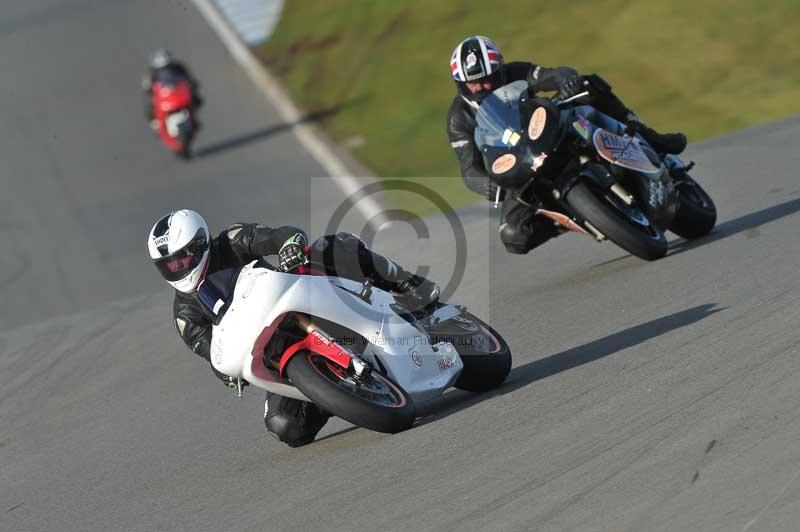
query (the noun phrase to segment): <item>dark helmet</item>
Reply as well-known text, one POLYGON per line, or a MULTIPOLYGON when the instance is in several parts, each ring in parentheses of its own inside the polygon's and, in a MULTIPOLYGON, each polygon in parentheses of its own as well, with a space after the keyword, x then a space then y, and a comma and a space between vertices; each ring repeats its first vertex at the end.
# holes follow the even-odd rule
POLYGON ((472 36, 463 40, 455 49, 452 55, 450 63, 451 73, 456 84, 460 95, 466 99, 478 103, 491 92, 483 90, 473 94, 467 89, 466 82, 492 81, 495 88, 504 85, 503 58, 498 48, 489 38, 482 36, 472 36))

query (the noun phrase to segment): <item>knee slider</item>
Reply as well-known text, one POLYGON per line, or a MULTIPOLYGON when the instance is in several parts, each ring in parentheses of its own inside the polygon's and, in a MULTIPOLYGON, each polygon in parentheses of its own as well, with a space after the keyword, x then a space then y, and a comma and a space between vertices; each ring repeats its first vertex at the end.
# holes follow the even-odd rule
POLYGON ((269 414, 265 419, 265 423, 268 433, 280 441, 292 447, 304 445, 313 441, 316 433, 310 433, 305 428, 299 418, 292 418, 281 413, 269 414))
POLYGON ((267 406, 264 419, 267 430, 272 436, 292 447, 298 447, 312 442, 317 434, 327 421, 328 417, 322 414, 316 405, 306 403, 302 401, 281 396, 270 394, 267 400, 267 406))
POLYGON ((521 225, 505 222, 500 227, 500 235, 501 241, 509 252, 521 254, 527 253, 529 249, 528 241, 529 237, 522 228, 521 225))

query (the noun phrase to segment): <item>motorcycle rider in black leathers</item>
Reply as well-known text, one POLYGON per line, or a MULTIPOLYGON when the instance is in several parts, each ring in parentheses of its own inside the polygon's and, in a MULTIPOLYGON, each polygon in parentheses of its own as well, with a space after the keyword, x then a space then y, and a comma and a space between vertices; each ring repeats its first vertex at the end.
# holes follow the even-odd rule
POLYGON ((158 49, 151 55, 147 72, 143 75, 141 84, 144 112, 147 121, 154 130, 158 130, 158 124, 154 120, 152 88, 154 83, 159 82, 171 85, 184 79, 189 85, 192 93, 192 104, 196 110, 203 105, 203 100, 199 93, 199 83, 191 74, 185 64, 175 59, 170 52, 164 49, 158 49))
MULTIPOLYGON (((406 295, 421 306, 428 305, 438 299, 439 287, 431 281, 406 271, 389 259, 369 250, 361 240, 352 234, 344 233, 323 236, 308 246, 305 233, 296 227, 286 226, 274 228, 252 223, 238 223, 230 226, 215 238, 210 237, 208 226, 200 215, 190 210, 179 210, 161 217, 153 227, 148 237, 148 247, 151 259, 167 282, 176 289, 173 310, 175 326, 186 345, 195 353, 210 362, 212 322, 197 299, 197 289, 207 275, 221 270, 240 267, 269 255, 277 255, 280 270, 291 273, 308 264, 325 273, 360 281, 369 277, 378 288, 406 295)), ((293 447, 311 443, 330 416, 314 404, 268 393, 265 403, 265 424, 270 434, 293 447)), ((229 387, 237 386, 232 378, 219 372, 211 366, 216 375, 229 387)))
POLYGON ((557 91, 563 99, 588 91, 589 95, 579 99, 576 103, 592 105, 600 111, 625 124, 629 131, 640 133, 657 152, 678 154, 686 148, 686 138, 682 133, 661 134, 648 127, 614 95, 609 84, 596 74, 582 76, 570 67, 547 68, 527 62, 505 63, 497 46, 487 37, 473 36, 465 39, 457 46, 451 58, 450 69, 458 90, 447 115, 447 125, 449 140, 459 160, 462 177, 468 188, 492 201, 502 200, 501 222, 499 228, 501 240, 510 253, 524 254, 561 232, 551 220, 533 213, 538 202, 535 198, 525 198, 522 202, 501 191, 488 175, 480 152, 474 141, 474 132, 476 125, 476 113, 481 101, 496 89, 512 81, 527 80, 530 93, 557 91))

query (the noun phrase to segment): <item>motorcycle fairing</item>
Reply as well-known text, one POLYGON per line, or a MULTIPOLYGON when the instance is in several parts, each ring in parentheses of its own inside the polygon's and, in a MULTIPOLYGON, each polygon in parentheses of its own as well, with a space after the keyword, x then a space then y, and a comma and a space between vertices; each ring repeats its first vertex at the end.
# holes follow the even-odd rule
POLYGON ((192 126, 192 116, 191 112, 192 100, 192 92, 189 83, 184 80, 173 83, 154 82, 152 89, 153 116, 159 121, 159 133, 162 140, 169 148, 176 151, 183 148, 183 136, 192 126))
POLYGON ((154 83, 152 88, 154 103, 157 109, 166 113, 171 113, 190 106, 192 101, 192 97, 191 90, 187 82, 182 81, 174 85, 165 84, 158 82, 154 83))
POLYGON ((536 171, 538 175, 547 174, 550 168, 558 167, 553 161, 555 150, 563 135, 565 128, 558 109, 549 99, 530 96, 526 80, 518 80, 497 89, 482 102, 476 115, 475 141, 481 152, 485 167, 495 182, 503 188, 514 189, 526 184, 536 171), (507 161, 509 154, 515 158, 515 164, 494 166, 497 160, 507 161))
POLYGON ((241 377, 266 389, 274 389, 279 377, 265 379, 254 358, 260 362, 262 352, 253 352, 258 344, 266 345, 276 325, 287 313, 298 312, 337 323, 364 337, 370 342, 362 357, 368 360, 372 357, 377 358, 389 377, 399 384, 416 400, 423 401, 439 395, 456 380, 464 365, 452 345, 445 343, 431 344, 430 338, 395 312, 391 306, 397 302, 391 294, 373 287, 371 301, 367 302, 338 288, 334 284, 356 294, 360 293, 361 283, 342 278, 287 274, 255 266, 255 261, 242 269, 235 288, 233 298, 225 315, 213 329, 211 351, 211 363, 218 371, 233 377, 241 377))
POLYGON ((535 214, 547 217, 554 221, 554 222, 568 230, 585 234, 588 234, 587 231, 577 224, 567 216, 561 213, 540 208, 535 211, 535 214))
POLYGON ((608 162, 627 169, 648 174, 660 174, 663 168, 655 167, 639 144, 639 139, 632 137, 623 137, 602 129, 596 129, 592 137, 592 141, 599 155, 608 162))
POLYGON ((639 191, 638 197, 642 199, 643 206, 651 222, 661 225, 663 227, 668 227, 677 212, 677 203, 675 199, 677 191, 671 178, 666 168, 659 176, 649 175, 650 179, 643 179, 638 181, 639 191))

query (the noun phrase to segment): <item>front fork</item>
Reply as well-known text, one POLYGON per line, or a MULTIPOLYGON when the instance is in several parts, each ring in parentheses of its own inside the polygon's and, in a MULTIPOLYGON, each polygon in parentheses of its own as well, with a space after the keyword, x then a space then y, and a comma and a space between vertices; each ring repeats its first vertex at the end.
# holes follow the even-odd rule
POLYGON ((292 357, 301 350, 311 351, 324 357, 346 370, 352 367, 356 380, 367 376, 372 368, 362 359, 336 343, 335 338, 313 323, 308 316, 301 314, 296 314, 296 320, 301 330, 307 333, 306 337, 288 347, 281 356, 278 366, 278 370, 281 376, 285 376, 285 369, 292 357))
MULTIPOLYGON (((598 241, 606 240, 606 236, 588 222, 584 221, 585 229, 574 220, 565 214, 559 212, 543 209, 530 205, 535 215, 544 216, 551 219, 555 224, 567 230, 584 234, 591 236, 598 241)), ((494 202, 493 203, 493 208, 499 208, 502 188, 498 187, 494 202)), ((558 190, 554 190, 553 195, 556 200, 561 197, 558 190)), ((515 197, 518 201, 522 201, 519 197, 515 197)), ((620 187, 621 191, 625 190, 620 187)))

